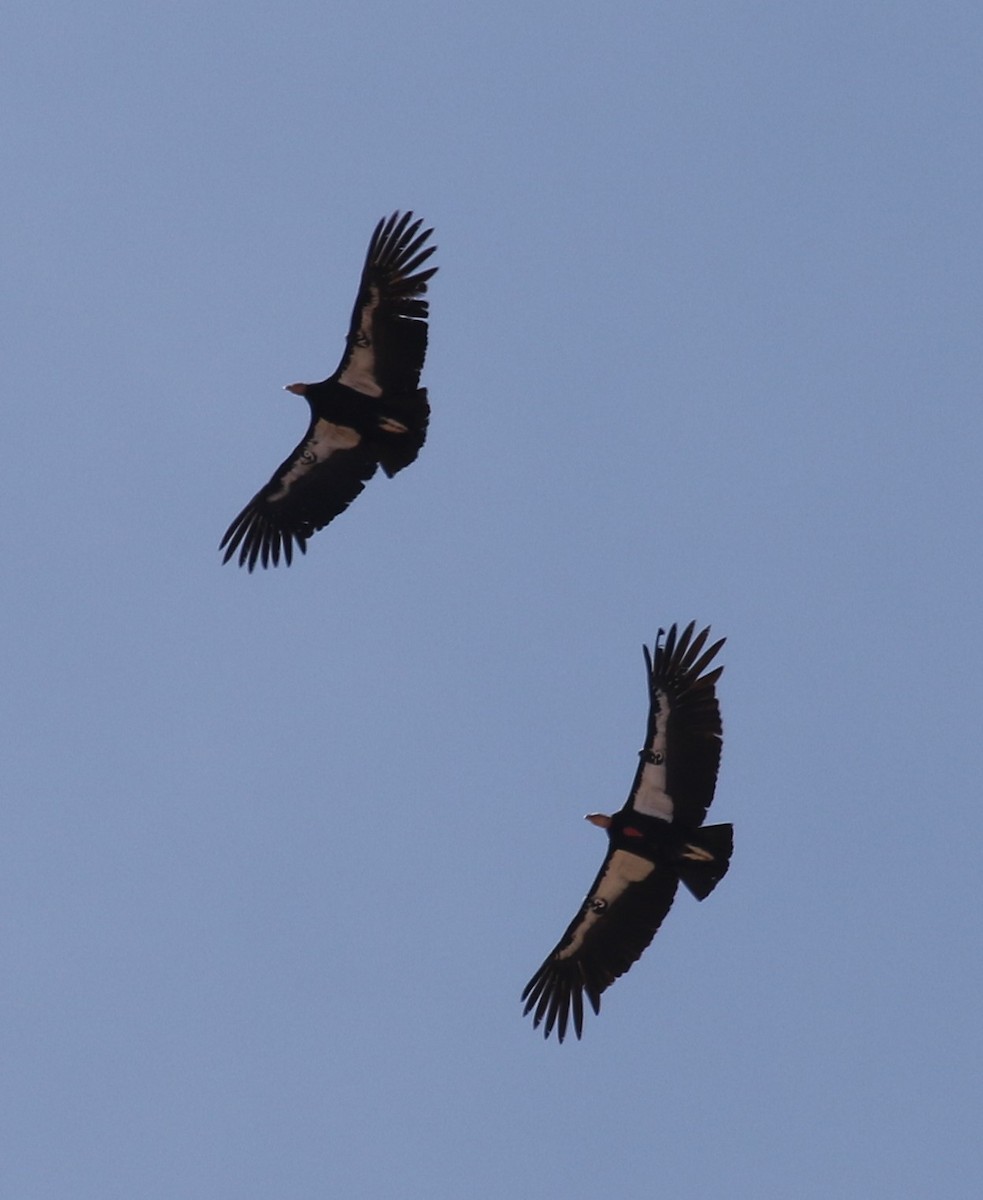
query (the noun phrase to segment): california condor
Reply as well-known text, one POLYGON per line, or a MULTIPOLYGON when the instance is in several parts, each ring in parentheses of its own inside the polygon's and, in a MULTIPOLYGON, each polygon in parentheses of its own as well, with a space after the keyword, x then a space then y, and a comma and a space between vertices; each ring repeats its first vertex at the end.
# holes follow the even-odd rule
POLYGON ((607 831, 610 848, 580 910, 556 947, 523 990, 524 1014, 533 1013, 534 1027, 543 1022, 546 1038, 555 1028, 562 1043, 571 1015, 577 1039, 582 1035, 585 994, 595 1013, 599 1013, 601 993, 631 967, 651 941, 672 905, 680 879, 699 901, 706 898, 727 871, 733 847, 733 827, 729 824, 702 826, 713 797, 721 753, 722 727, 714 686, 724 667, 705 671, 726 640, 722 638, 704 651, 710 627, 693 637, 694 621, 677 637, 677 627, 659 631, 653 655, 643 646, 649 683, 650 707, 646 740, 628 800, 615 815, 589 814, 586 819, 607 831))
POLYGON ((348 507, 380 465, 390 478, 414 461, 425 440, 429 414, 426 389, 418 387, 427 347, 427 283, 437 268, 420 269, 437 247, 425 245, 432 232, 410 213, 395 213, 378 223, 370 242, 341 362, 333 375, 319 383, 294 383, 284 389, 306 398, 311 410, 311 422, 301 443, 230 525, 220 544, 226 563, 238 551, 239 566, 278 565, 281 553, 290 565, 295 544, 303 554, 310 537, 348 507))

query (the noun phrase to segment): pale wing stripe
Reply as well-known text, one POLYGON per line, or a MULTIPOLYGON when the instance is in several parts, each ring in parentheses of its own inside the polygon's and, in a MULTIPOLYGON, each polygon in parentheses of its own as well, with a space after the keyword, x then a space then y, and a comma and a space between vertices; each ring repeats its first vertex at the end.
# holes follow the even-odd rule
POLYGON ((667 724, 670 711, 669 697, 661 688, 656 694, 657 716, 656 733, 645 749, 659 762, 644 762, 639 785, 632 800, 632 806, 637 812, 671 822, 674 815, 673 801, 666 789, 667 724))
POLYGON ((556 953, 556 958, 561 960, 571 957, 579 952, 587 935, 593 926, 607 915, 613 905, 631 885, 641 882, 653 872, 655 866, 651 861, 628 851, 615 850, 604 873, 595 890, 589 894, 585 902, 584 910, 570 943, 556 953))
POLYGON ((354 429, 319 420, 316 424, 309 438, 303 443, 298 452, 297 460, 281 479, 279 489, 268 497, 268 502, 274 502, 285 496, 294 482, 305 475, 317 465, 325 461, 336 451, 351 449, 360 443, 361 437, 354 429))
POLYGON ((352 351, 347 365, 337 378, 341 384, 371 397, 379 397, 383 393, 375 375, 375 352, 373 344, 373 320, 375 312, 379 306, 380 290, 377 286, 369 288, 371 300, 362 307, 359 328, 354 337, 352 351))

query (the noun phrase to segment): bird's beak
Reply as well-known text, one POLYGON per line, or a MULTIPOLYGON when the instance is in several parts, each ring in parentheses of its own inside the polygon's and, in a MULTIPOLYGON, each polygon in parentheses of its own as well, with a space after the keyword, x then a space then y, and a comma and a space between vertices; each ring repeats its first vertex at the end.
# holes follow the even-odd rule
POLYGON ((609 829, 612 823, 612 817, 601 813, 593 813, 585 815, 585 820, 598 827, 604 829, 609 829))
POLYGON ((289 385, 285 385, 283 390, 302 396, 306 396, 307 384, 303 383, 294 383, 289 385))

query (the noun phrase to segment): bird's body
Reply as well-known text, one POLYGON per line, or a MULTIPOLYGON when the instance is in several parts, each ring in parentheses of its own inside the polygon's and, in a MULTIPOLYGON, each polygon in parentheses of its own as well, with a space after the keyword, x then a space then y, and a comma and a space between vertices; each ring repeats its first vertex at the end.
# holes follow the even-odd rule
POLYGON ((378 224, 370 243, 342 359, 335 373, 321 382, 292 384, 285 389, 308 400, 312 419, 302 441, 229 527, 221 542, 227 563, 237 551, 240 566, 278 565, 281 553, 289 566, 295 544, 304 553, 307 539, 348 507, 380 465, 390 478, 415 460, 425 440, 429 416, 427 392, 418 386, 427 348, 427 282, 437 268, 420 269, 436 248, 425 244, 433 230, 418 231, 422 222, 399 212, 378 224))
POLYGON ((723 667, 703 673, 723 644, 723 638, 704 652, 709 628, 693 638, 693 622, 678 636, 674 625, 663 642, 661 630, 653 656, 645 649, 650 697, 648 732, 628 801, 613 817, 594 813, 586 818, 608 832, 609 846, 603 864, 578 913, 555 948, 522 992, 525 1008, 548 1037, 555 1027, 562 1042, 571 1016, 576 1037, 581 1037, 585 996, 597 1014, 601 993, 636 961, 653 938, 673 902, 680 881, 701 901, 709 894, 727 871, 733 844, 732 825, 702 826, 713 796, 721 751, 721 722, 714 687, 723 667))

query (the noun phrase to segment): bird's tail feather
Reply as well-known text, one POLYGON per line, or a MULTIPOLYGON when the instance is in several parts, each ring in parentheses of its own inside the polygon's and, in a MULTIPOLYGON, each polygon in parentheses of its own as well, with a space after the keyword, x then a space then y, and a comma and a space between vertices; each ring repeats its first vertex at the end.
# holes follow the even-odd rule
POLYGON ((705 899, 727 872, 733 848, 733 827, 730 823, 702 827, 695 831, 681 850, 676 864, 680 880, 698 900, 705 899))
POLYGON ((425 441, 430 411, 425 387, 409 395, 391 399, 387 404, 385 415, 399 421, 406 426, 406 432, 387 436, 379 451, 379 460, 387 476, 391 477, 415 460, 425 441))

